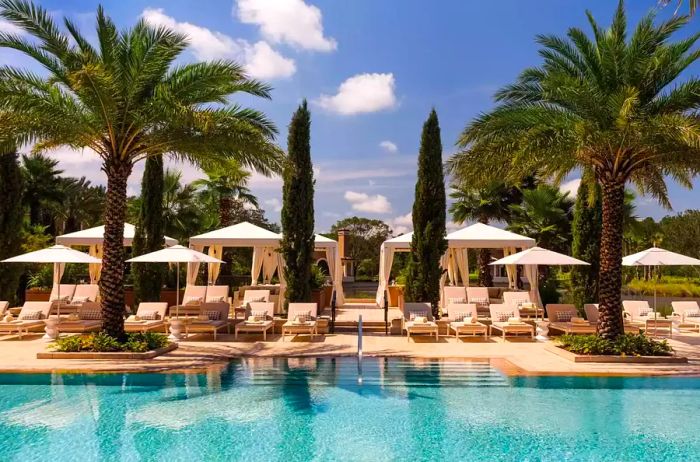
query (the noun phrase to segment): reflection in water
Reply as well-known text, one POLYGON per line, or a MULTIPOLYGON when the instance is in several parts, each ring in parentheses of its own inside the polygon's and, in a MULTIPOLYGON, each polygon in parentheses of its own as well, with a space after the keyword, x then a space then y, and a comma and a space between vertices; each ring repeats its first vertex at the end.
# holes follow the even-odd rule
POLYGON ((666 460, 694 460, 700 451, 700 421, 700 379, 537 378, 508 379, 484 363, 413 361, 397 359, 365 359, 360 365, 355 358, 298 358, 292 359, 266 358, 235 361, 227 367, 193 374, 61 375, 0 375, 0 444, 3 460, 32 460, 40 454, 53 460, 402 460, 481 460, 497 455, 512 460, 604 460, 608 459, 645 460, 662 453, 666 460), (358 371, 362 373, 364 383, 358 385, 358 371), (673 422, 668 421, 669 409, 673 411, 673 422))

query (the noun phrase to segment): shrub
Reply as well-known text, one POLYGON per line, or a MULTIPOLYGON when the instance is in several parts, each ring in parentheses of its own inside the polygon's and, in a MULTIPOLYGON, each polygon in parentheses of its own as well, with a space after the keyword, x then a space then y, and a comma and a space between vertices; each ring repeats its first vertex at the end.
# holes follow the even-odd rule
POLYGON ((157 333, 139 333, 129 334, 125 342, 123 343, 103 332, 82 336, 78 335, 59 338, 54 342, 53 347, 56 351, 63 352, 77 352, 81 351, 98 352, 113 352, 117 351, 138 352, 144 352, 157 349, 162 348, 168 345, 169 341, 166 335, 157 333))
POLYGON ((649 356, 670 356, 673 350, 666 340, 657 341, 642 334, 625 334, 612 341, 604 339, 596 335, 575 335, 567 334, 558 338, 559 346, 566 350, 577 354, 594 355, 649 356))

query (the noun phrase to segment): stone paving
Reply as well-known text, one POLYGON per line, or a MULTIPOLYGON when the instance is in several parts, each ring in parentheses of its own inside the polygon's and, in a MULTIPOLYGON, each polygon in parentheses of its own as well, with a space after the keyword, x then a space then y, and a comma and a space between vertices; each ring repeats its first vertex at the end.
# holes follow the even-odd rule
MULTIPOLYGON (((193 371, 225 365, 228 360, 238 357, 307 356, 355 356, 357 351, 357 336, 353 334, 320 335, 313 339, 306 336, 289 337, 283 342, 279 335, 271 335, 266 343, 261 341, 259 336, 242 335, 235 342, 232 335, 220 335, 215 342, 210 335, 194 335, 180 343, 180 349, 151 360, 82 360, 36 359, 36 353, 46 351, 47 345, 38 335, 19 339, 9 336, 0 337, 0 372, 172 372, 193 371)), ((395 356, 439 359, 444 358, 489 360, 509 374, 528 375, 700 375, 700 333, 677 333, 670 342, 678 354, 689 358, 688 364, 576 364, 547 351, 544 343, 527 340, 477 339, 456 339, 452 337, 440 337, 439 341, 425 337, 413 337, 408 342, 406 337, 377 334, 366 334, 363 339, 363 352, 365 356, 395 356)))

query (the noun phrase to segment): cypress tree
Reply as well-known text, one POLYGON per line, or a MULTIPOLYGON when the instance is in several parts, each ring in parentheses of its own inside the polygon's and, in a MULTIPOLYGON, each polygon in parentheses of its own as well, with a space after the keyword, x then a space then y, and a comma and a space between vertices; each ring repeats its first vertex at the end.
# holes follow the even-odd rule
MULTIPOLYGON (((24 188, 24 181, 16 152, 11 152, 0 155, 0 260, 5 259, 20 253, 22 241, 21 233, 23 226, 24 211, 22 199, 24 188)), ((8 264, 0 267, 0 300, 7 300, 14 304, 17 300, 17 291, 21 274, 23 270, 22 265, 8 264)))
POLYGON ((285 260, 286 267, 285 276, 287 284, 286 298, 288 302, 307 302, 311 300, 311 267, 313 262, 314 242, 314 183, 310 149, 310 113, 304 100, 293 116, 289 126, 288 143, 288 157, 283 174, 283 207, 281 213, 281 222, 284 236, 280 248, 285 260))
POLYGON ((446 232, 446 201, 439 122, 436 112, 433 108, 423 127, 418 162, 417 180, 412 214, 413 230, 412 250, 407 281, 407 289, 411 300, 419 302, 431 302, 434 316, 437 316, 440 296, 440 280, 442 273, 440 259, 447 249, 446 232))
MULTIPOLYGON (((163 159, 161 155, 147 157, 142 180, 141 201, 134 239, 132 244, 133 254, 136 256, 162 249, 164 245, 163 198, 164 179, 163 166, 163 159)), ((136 304, 142 301, 159 301, 161 288, 163 283, 165 269, 162 263, 139 263, 132 266, 133 273, 135 300, 136 304)))
POLYGON ((572 227, 573 240, 572 245, 572 255, 591 264, 588 266, 574 266, 571 273, 571 280, 574 302, 579 309, 586 303, 598 303, 598 280, 602 218, 601 194, 599 185, 595 182, 592 173, 585 173, 578 190, 574 211, 572 227))

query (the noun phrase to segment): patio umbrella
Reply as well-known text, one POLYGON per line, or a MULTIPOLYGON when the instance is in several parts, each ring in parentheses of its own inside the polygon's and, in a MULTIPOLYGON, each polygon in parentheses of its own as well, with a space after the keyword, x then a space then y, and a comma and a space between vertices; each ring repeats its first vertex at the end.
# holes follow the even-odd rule
POLYGON ((2 261, 4 263, 54 263, 54 282, 57 283, 57 295, 58 299, 57 312, 60 318, 60 306, 61 302, 60 291, 60 281, 65 263, 101 264, 101 260, 84 253, 62 245, 55 245, 48 248, 31 252, 7 259, 2 261))
POLYGON ((187 248, 181 245, 175 245, 163 249, 129 259, 127 262, 136 263, 154 263, 161 262, 177 264, 176 281, 176 307, 179 307, 179 263, 223 263, 223 261, 198 251, 187 248))
MULTIPOLYGON (((537 284, 537 269, 538 265, 560 266, 575 265, 590 265, 588 263, 566 255, 539 247, 533 247, 505 257, 490 263, 492 265, 523 265, 525 270, 526 276, 531 285, 537 284)), ((541 300, 536 301, 541 305, 541 300)))
MULTIPOLYGON (((656 274, 657 266, 700 266, 700 260, 680 254, 656 247, 652 247, 643 251, 624 257, 621 263, 625 266, 653 266, 656 274)), ((656 314, 657 304, 657 293, 656 282, 654 282, 654 311, 656 314)))

